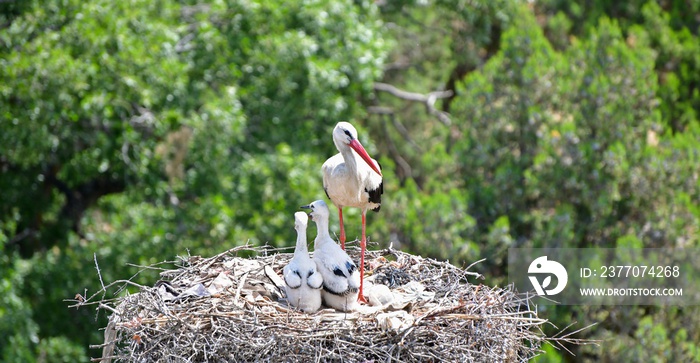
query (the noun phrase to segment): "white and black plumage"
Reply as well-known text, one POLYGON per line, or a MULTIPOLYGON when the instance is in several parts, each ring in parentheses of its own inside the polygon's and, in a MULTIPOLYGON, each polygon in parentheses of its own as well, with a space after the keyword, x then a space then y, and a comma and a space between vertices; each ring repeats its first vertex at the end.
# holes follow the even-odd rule
POLYGON ((302 311, 309 313, 317 311, 321 305, 321 290, 323 283, 323 279, 321 275, 317 270, 316 264, 309 256, 306 239, 306 232, 308 221, 308 216, 302 212, 297 212, 295 215, 295 228, 297 232, 297 237, 296 246, 292 260, 284 267, 283 272, 284 280, 286 284, 286 289, 287 300, 290 305, 297 308, 302 311))
POLYGON ((317 224, 317 235, 314 241, 314 258, 318 272, 323 276, 323 286, 322 295, 324 303, 328 306, 343 311, 356 310, 360 281, 360 276, 357 267, 347 254, 330 236, 328 228, 329 212, 328 207, 324 201, 319 200, 301 208, 310 209, 309 217, 317 224))
MULTIPOLYGON (((342 211, 343 207, 354 207, 362 209, 362 235, 361 242, 360 273, 361 282, 364 275, 364 255, 366 248, 366 212, 370 210, 378 212, 381 206, 381 196, 383 192, 383 179, 380 167, 376 160, 372 159, 358 140, 357 131, 349 122, 338 122, 333 131, 333 139, 339 153, 328 159, 322 166, 323 184, 325 192, 338 209, 340 225, 340 240, 342 250, 346 239, 342 211)), ((359 297, 363 302, 364 300, 361 283, 359 297)))

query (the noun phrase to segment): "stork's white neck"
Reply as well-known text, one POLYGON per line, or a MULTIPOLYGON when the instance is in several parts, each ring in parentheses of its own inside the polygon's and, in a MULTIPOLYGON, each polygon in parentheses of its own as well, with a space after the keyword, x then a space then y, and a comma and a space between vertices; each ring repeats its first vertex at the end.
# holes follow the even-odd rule
POLYGON ((328 217, 324 218, 320 218, 315 221, 317 225, 317 236, 314 242, 314 249, 319 248, 318 243, 320 241, 324 242, 330 239, 332 240, 329 233, 328 223, 328 217))
POLYGON ((295 250, 294 252, 295 254, 300 253, 304 253, 308 254, 308 249, 306 241, 306 228, 301 228, 297 229, 297 238, 295 250))
POLYGON ((342 147, 338 148, 344 160, 346 168, 348 172, 348 175, 354 176, 358 176, 358 160, 359 156, 347 145, 343 144, 342 147))

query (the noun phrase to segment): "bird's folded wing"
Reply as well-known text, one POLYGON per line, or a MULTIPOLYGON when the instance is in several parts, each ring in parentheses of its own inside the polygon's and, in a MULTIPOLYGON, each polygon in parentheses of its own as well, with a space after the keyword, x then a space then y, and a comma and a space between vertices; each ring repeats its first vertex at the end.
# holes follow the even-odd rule
POLYGON ((307 280, 307 285, 312 288, 315 289, 319 289, 321 288, 323 284, 323 280, 322 276, 320 272, 316 271, 316 272, 310 275, 307 280))
POLYGON ((297 270, 285 268, 284 273, 284 280, 288 287, 295 289, 300 287, 302 283, 302 280, 300 275, 297 270))

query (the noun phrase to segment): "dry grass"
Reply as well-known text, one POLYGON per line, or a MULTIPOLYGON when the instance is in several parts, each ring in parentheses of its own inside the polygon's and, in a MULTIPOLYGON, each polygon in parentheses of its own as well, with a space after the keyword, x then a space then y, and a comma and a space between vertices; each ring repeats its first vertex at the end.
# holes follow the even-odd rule
MULTIPOLYGON (((118 281, 108 285, 90 298, 78 298, 74 306, 95 305, 111 314, 105 333, 102 358, 92 360, 107 362, 309 362, 331 361, 358 362, 513 362, 526 361, 539 354, 543 343, 587 343, 570 337, 572 333, 553 338, 545 336, 540 328, 548 321, 539 318, 527 301, 508 288, 496 288, 468 283, 479 279, 479 275, 443 262, 428 259, 391 249, 368 251, 366 270, 372 281, 389 287, 393 293, 393 303, 367 308, 360 312, 340 313, 329 308, 310 315, 291 310, 283 299, 281 271, 293 254, 279 250, 242 246, 209 258, 191 257, 179 269, 162 271, 162 279, 152 287, 140 286, 140 293, 106 301, 103 294, 109 289, 126 284, 137 285, 127 281, 118 281), (257 256, 249 258, 236 257, 241 254, 257 256)), ((357 257, 357 247, 348 247, 351 256, 357 257)))

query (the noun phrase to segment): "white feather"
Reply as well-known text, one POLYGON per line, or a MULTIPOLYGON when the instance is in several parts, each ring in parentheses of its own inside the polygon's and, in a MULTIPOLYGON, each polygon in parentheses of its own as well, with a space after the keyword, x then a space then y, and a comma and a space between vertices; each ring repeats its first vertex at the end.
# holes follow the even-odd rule
POLYGON ((296 246, 293 258, 283 270, 283 274, 286 285, 285 289, 288 303, 292 306, 297 308, 305 312, 310 313, 317 311, 321 305, 321 288, 323 284, 322 276, 317 270, 315 262, 310 258, 306 244, 306 232, 308 217, 304 212, 299 212, 295 214, 295 227, 297 231, 297 239, 296 246))
POLYGON ((345 252, 336 243, 329 235, 328 226, 329 211, 325 202, 319 200, 308 205, 312 210, 310 214, 317 226, 317 236, 314 241, 314 258, 317 268, 323 279, 323 286, 322 295, 324 303, 328 306, 343 311, 356 310, 360 280, 359 271, 356 265, 345 252))
MULTIPOLYGON (((374 209, 381 204, 369 202, 369 195, 367 191, 379 189, 382 183, 382 176, 376 173, 349 145, 350 141, 357 140, 357 133, 354 127, 346 122, 340 122, 333 130, 333 139, 339 153, 331 157, 322 165, 323 185, 329 198, 338 208, 353 207, 369 210, 374 209)), ((379 169, 378 164, 375 159, 370 159, 379 169)))

